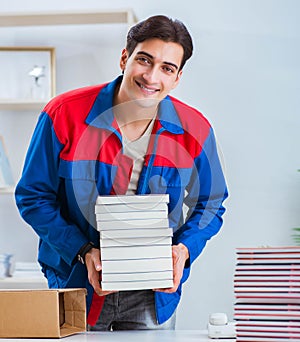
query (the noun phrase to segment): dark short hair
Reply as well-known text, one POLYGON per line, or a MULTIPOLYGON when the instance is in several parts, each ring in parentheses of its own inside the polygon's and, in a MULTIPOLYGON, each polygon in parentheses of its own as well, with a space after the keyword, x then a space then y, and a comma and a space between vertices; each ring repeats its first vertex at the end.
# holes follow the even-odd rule
POLYGON ((193 50, 193 46, 192 39, 187 29, 184 24, 180 21, 176 19, 174 20, 166 16, 162 15, 156 15, 149 18, 138 23, 130 29, 127 35, 127 43, 126 48, 130 56, 133 52, 137 45, 137 44, 149 39, 156 38, 160 39, 166 42, 172 42, 180 44, 183 47, 184 53, 179 70, 181 70, 185 64, 187 60, 191 57, 193 50))

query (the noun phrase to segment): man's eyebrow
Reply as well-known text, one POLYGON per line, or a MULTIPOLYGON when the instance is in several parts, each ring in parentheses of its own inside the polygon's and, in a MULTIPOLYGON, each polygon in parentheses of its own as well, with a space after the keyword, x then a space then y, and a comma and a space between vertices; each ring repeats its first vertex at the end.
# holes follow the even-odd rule
MULTIPOLYGON (((151 59, 154 59, 154 57, 150 54, 144 51, 140 51, 136 53, 138 54, 136 55, 145 55, 151 59)), ((177 70, 180 68, 175 64, 171 62, 164 61, 163 63, 174 67, 177 70)))

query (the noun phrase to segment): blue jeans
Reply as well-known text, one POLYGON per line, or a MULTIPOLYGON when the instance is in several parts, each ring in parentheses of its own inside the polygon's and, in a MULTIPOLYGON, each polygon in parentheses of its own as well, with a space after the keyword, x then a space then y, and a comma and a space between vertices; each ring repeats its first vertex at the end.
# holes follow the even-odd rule
POLYGON ((106 296, 100 316, 95 326, 88 326, 89 331, 133 330, 161 329, 170 330, 175 330, 176 314, 174 313, 172 317, 163 324, 159 325, 156 320, 155 308, 154 293, 152 290, 143 290, 141 291, 122 291, 110 294, 106 296))
MULTIPOLYGON (((167 321, 160 325, 157 323, 155 309, 154 291, 150 290, 141 290, 139 291, 122 291, 110 294, 106 296, 100 316, 95 326, 87 326, 88 330, 93 331, 127 330, 152 330, 156 329, 175 330, 176 318, 176 313, 167 321)), ((66 284, 66 280, 56 274, 54 270, 48 268, 45 272, 48 282, 49 288, 64 288, 66 284)))

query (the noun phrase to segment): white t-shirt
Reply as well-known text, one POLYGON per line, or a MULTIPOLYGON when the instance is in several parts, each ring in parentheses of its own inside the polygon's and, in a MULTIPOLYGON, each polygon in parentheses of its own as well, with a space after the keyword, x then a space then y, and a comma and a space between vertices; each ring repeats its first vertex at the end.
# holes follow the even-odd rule
POLYGON ((122 135, 123 145, 123 153, 127 156, 133 159, 133 167, 129 184, 126 195, 132 195, 136 193, 139 177, 144 164, 145 155, 149 144, 151 134, 155 120, 156 119, 152 119, 146 130, 141 137, 137 139, 132 141, 128 139, 124 134, 120 126, 120 130, 122 135))

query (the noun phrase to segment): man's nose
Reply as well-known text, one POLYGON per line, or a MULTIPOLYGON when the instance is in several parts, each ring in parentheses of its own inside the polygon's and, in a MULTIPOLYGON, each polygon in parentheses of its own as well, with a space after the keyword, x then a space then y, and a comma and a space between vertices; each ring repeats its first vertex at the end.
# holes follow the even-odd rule
POLYGON ((144 79, 150 84, 153 84, 158 83, 159 77, 159 68, 154 66, 150 68, 143 74, 144 79))

